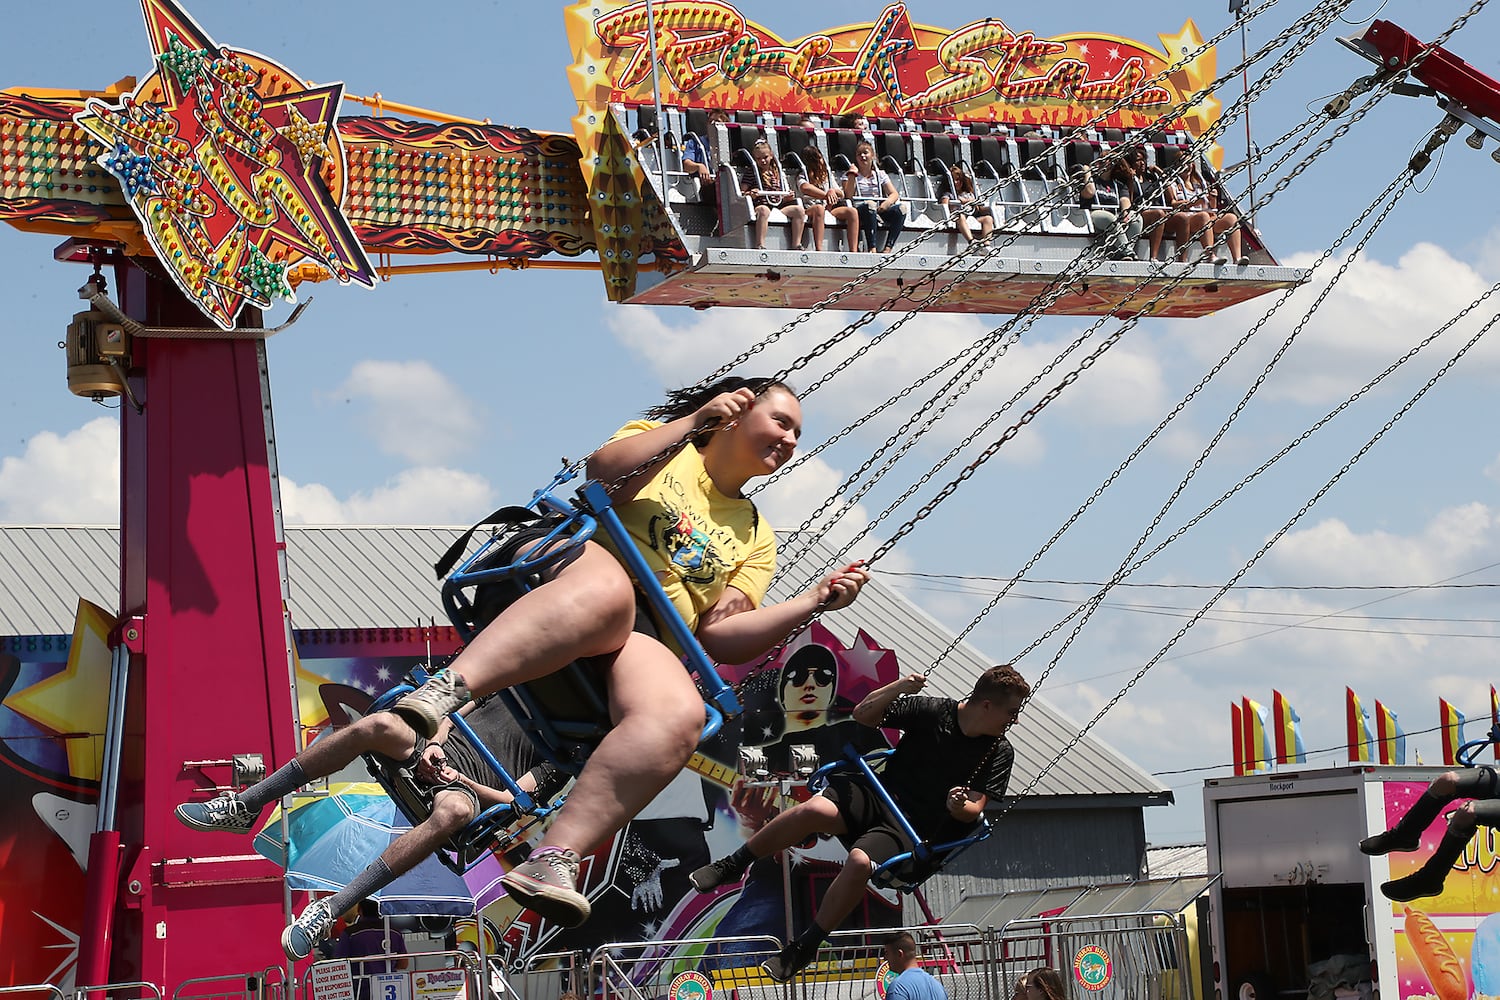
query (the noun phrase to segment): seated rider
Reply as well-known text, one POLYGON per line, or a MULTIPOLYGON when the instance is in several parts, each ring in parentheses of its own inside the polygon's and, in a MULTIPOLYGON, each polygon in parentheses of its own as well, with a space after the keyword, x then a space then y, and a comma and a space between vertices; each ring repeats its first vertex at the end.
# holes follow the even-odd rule
MULTIPOLYGON (((871 692, 854 708, 853 719, 867 727, 900 729, 903 734, 879 779, 919 835, 929 842, 957 841, 973 831, 989 801, 1005 795, 1015 752, 1004 734, 1016 720, 1030 687, 1013 667, 1002 664, 985 671, 965 700, 914 696, 926 683, 924 675, 912 674, 871 692)), ((875 867, 912 847, 873 793, 856 780, 836 775, 822 793, 779 814, 732 854, 695 871, 689 878, 700 893, 739 879, 753 862, 798 844, 816 834, 838 836, 848 849, 848 859, 828 890, 811 925, 762 966, 771 978, 785 983, 813 960, 819 944, 853 912, 875 867)))
MULTIPOLYGON (((362 754, 372 752, 387 759, 393 767, 411 768, 417 781, 433 788, 432 811, 428 818, 395 840, 341 891, 310 904, 282 934, 282 947, 291 960, 303 959, 328 936, 338 916, 408 871, 438 849, 487 807, 513 800, 503 781, 461 731, 446 717, 429 742, 393 713, 375 712, 316 741, 275 773, 239 793, 228 793, 210 801, 184 803, 175 809, 179 821, 196 830, 250 833, 264 807, 310 781, 336 773, 362 754)), ((491 698, 467 705, 461 713, 477 737, 503 761, 533 763, 538 755, 501 699, 491 698)), ((567 783, 568 774, 543 761, 516 781, 523 790, 548 800, 567 783)))
MULTIPOLYGON (((474 697, 551 674, 577 659, 592 658, 607 689, 612 727, 592 751, 571 792, 528 861, 506 873, 502 881, 510 897, 563 927, 577 926, 589 918, 590 902, 576 887, 580 857, 623 827, 683 770, 701 737, 705 716, 703 700, 676 652, 658 638, 657 623, 641 607, 631 578, 606 545, 592 540, 574 548, 542 573, 544 582, 509 605, 460 653, 449 668, 394 705, 394 712, 424 736, 435 731, 444 717, 474 697)), ((869 575, 858 563, 836 572, 785 603, 760 606, 775 569, 776 536, 741 489, 751 479, 772 474, 791 459, 801 432, 801 407, 794 393, 779 380, 730 378, 709 386, 677 391, 643 420, 629 423, 588 459, 587 473, 610 491, 616 512, 686 624, 714 661, 741 664, 763 653, 820 610, 842 608, 854 600, 869 575)))
POLYGON ((1422 835, 1446 804, 1460 798, 1471 799, 1448 815, 1445 833, 1427 861, 1414 873, 1382 883, 1381 890, 1388 899, 1403 902, 1441 894, 1447 874, 1462 854, 1479 825, 1495 828, 1500 827, 1500 773, 1494 766, 1478 765, 1471 768, 1447 772, 1434 779, 1391 830, 1363 839, 1358 846, 1366 855, 1382 855, 1394 852, 1411 852, 1419 848, 1422 835))

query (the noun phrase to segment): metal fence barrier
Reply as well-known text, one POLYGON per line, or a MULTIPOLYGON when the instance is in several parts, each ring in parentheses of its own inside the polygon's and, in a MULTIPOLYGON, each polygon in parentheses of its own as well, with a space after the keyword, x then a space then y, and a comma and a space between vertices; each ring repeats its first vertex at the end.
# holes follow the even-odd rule
POLYGON ((288 988, 285 970, 279 967, 269 967, 258 973, 195 978, 183 981, 172 992, 172 1000, 288 1000, 293 991, 288 988))
POLYGON ((354 1000, 395 1000, 400 996, 413 996, 449 988, 462 990, 466 999, 487 998, 502 992, 510 995, 508 985, 500 971, 497 990, 494 979, 488 992, 480 992, 479 960, 473 953, 461 950, 449 950, 322 960, 310 965, 297 984, 301 1000, 314 1000, 312 984, 319 977, 340 966, 348 966, 354 991, 354 1000), (397 990, 389 985, 398 979, 409 980, 414 985, 409 994, 405 989, 397 990), (430 987, 418 984, 415 977, 423 977, 430 987), (397 963, 404 963, 407 967, 399 968, 397 963))
POLYGON ((497 968, 510 970, 508 980, 514 991, 514 996, 527 1000, 557 1000, 565 991, 584 996, 588 994, 587 965, 583 952, 567 951, 542 953, 529 956, 524 960, 507 965, 504 955, 491 956, 490 962, 497 968))
POLYGON ((1036 966, 1045 965, 1059 970, 1076 996, 1085 993, 1092 1000, 1180 1000, 1191 995, 1188 973, 1188 941, 1181 915, 1158 911, 1139 911, 1135 913, 1026 919, 1009 922, 1000 931, 1002 990, 1013 987, 1014 980, 1036 966))
POLYGON ((782 944, 771 936, 759 936, 671 940, 656 942, 604 944, 592 953, 589 964, 589 989, 594 1000, 660 1000, 670 994, 673 983, 683 976, 696 976, 711 986, 715 994, 725 994, 729 1000, 759 1000, 766 986, 779 999, 785 991, 763 974, 759 964, 779 951, 782 944))
POLYGON ((7 995, 18 995, 42 993, 48 995, 46 1000, 66 1000, 64 993, 60 988, 52 984, 25 984, 0 987, 0 996, 7 995))

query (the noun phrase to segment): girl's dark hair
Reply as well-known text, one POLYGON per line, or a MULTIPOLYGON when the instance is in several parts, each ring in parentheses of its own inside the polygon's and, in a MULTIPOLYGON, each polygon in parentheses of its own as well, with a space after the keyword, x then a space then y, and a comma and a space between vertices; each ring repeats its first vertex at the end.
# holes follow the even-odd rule
POLYGON ((829 177, 828 166, 821 153, 815 145, 810 145, 800 153, 800 154, 807 171, 807 180, 815 186, 826 188, 829 177))
POLYGON ((1040 967, 1027 974, 1028 985, 1036 985, 1042 992, 1047 1000, 1067 1000, 1066 988, 1062 977, 1056 970, 1049 967, 1040 967))
POLYGON ((974 193, 974 185, 967 172, 960 165, 956 164, 950 169, 950 177, 953 181, 955 194, 974 193))
POLYGON ((730 376, 706 385, 697 385, 669 391, 665 402, 643 412, 646 418, 667 422, 690 415, 717 395, 749 387, 759 397, 774 388, 779 388, 794 396, 794 390, 782 380, 763 377, 748 378, 736 376, 730 376))

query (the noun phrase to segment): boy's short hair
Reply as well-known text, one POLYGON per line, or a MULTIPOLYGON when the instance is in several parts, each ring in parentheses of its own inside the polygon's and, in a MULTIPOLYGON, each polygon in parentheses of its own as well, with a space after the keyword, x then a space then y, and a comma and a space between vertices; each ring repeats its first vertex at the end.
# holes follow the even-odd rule
POLYGON ((890 935, 885 939, 884 947, 889 951, 901 954, 917 954, 917 947, 916 940, 912 934, 906 931, 899 931, 890 935))
POLYGON ((977 700, 996 700, 1013 695, 1023 699, 1029 696, 1031 690, 1029 685, 1019 673, 1009 664, 1002 664, 989 668, 977 680, 969 698, 977 700))

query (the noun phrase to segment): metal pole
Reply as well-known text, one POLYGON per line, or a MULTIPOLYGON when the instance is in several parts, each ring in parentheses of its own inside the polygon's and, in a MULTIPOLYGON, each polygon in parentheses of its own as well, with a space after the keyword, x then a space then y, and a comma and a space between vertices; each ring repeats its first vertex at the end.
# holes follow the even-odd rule
POLYGON ((652 0, 646 0, 648 19, 649 49, 651 60, 651 74, 653 95, 656 118, 656 136, 660 176, 660 197, 664 211, 668 203, 665 152, 665 131, 659 79, 659 66, 657 57, 656 32, 656 25, 652 0))
MULTIPOLYGON (((1248 185, 1247 202, 1251 214, 1247 221, 1250 230, 1255 231, 1254 210, 1255 212, 1253 145, 1251 135, 1251 112, 1252 102, 1247 99, 1245 109, 1246 172, 1248 185)), ((1245 22, 1243 15, 1243 0, 1235 8, 1236 18, 1239 24, 1242 49, 1242 88, 1248 99, 1248 53, 1245 22)))

